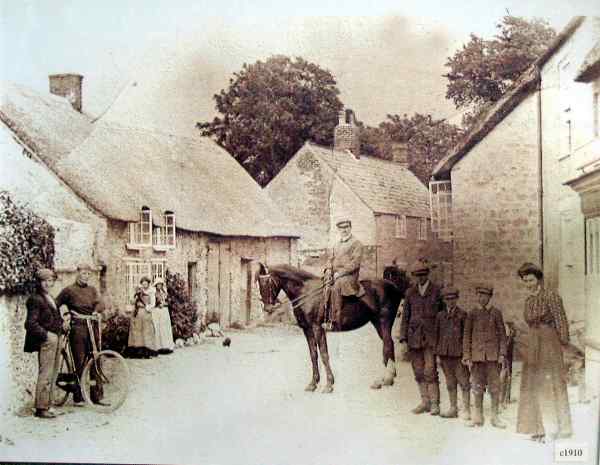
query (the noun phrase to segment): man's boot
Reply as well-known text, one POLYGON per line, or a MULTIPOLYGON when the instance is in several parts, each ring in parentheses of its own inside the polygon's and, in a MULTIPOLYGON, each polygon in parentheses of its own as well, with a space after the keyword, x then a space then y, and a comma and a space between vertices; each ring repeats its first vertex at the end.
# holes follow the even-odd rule
POLYGON ((439 384, 437 383, 429 383, 429 396, 431 403, 431 407, 430 414, 436 416, 440 414, 439 401, 440 397, 439 384))
POLYGON ((483 410, 483 393, 475 393, 475 402, 473 416, 472 420, 466 426, 472 427, 476 427, 484 425, 483 410))
POLYGON ((492 407, 492 414, 491 423, 494 427, 502 429, 506 429, 506 424, 500 420, 499 415, 499 393, 491 393, 492 407))
POLYGON ((470 389, 462 389, 462 393, 463 413, 463 419, 467 421, 471 420, 471 416, 470 395, 470 389))
POLYGON ((416 407, 412 411, 413 414, 421 414, 425 412, 429 412, 431 408, 427 390, 427 384, 423 382, 418 383, 419 390, 421 397, 421 403, 416 407))
POLYGON ((440 414, 440 417, 445 418, 458 418, 457 397, 457 388, 451 389, 449 387, 448 391, 450 404, 450 409, 447 411, 440 414))

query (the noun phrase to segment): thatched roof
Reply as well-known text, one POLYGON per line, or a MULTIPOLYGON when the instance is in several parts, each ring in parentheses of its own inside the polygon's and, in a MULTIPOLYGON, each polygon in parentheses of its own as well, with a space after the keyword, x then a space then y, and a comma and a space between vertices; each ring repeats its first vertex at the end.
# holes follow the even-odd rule
POLYGON ((25 144, 39 156, 48 166, 53 166, 64 156, 83 142, 90 133, 93 127, 88 116, 74 110, 71 105, 66 99, 50 94, 42 94, 12 83, 5 82, 0 84, 0 88, 2 95, 0 101, 0 118, 18 137, 25 144))
POLYGON ((244 169, 223 149, 207 137, 190 138, 125 126, 101 120, 94 124, 94 130, 82 144, 57 164, 56 170, 60 177, 91 205, 109 218, 125 221, 138 221, 141 207, 150 207, 159 223, 162 212, 173 211, 176 215, 177 227, 186 230, 207 232, 221 235, 263 237, 281 236, 294 237, 298 236, 284 216, 244 169))
POLYGON ((451 168, 461 159, 478 143, 484 138, 532 92, 536 89, 540 81, 539 71, 543 66, 562 46, 572 35, 583 22, 585 17, 579 16, 573 18, 567 25, 561 33, 557 35, 546 51, 522 74, 512 88, 503 95, 501 99, 488 109, 471 129, 451 151, 448 155, 438 162, 433 171, 432 176, 436 179, 449 179, 451 168))
POLYGON ((583 63, 580 68, 574 81, 581 82, 589 82, 597 78, 600 74, 600 40, 599 40, 585 58, 583 63))
POLYGON ((429 195, 428 190, 409 169, 395 162, 362 155, 357 158, 351 153, 321 146, 307 142, 301 150, 307 150, 330 166, 336 174, 374 213, 404 215, 419 217, 429 217, 429 195))

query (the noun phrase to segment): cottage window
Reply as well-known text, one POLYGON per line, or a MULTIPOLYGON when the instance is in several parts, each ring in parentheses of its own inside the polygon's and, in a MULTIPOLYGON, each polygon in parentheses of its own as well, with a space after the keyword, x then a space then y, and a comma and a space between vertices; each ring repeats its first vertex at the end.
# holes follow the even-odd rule
POLYGON ((431 225, 432 231, 437 233, 439 238, 446 241, 450 241, 452 236, 452 193, 450 181, 430 181, 430 199, 431 225))
POLYGON ((427 228, 428 224, 427 223, 427 218, 419 218, 418 221, 418 240, 427 240, 427 228))
POLYGON ((141 278, 145 276, 151 278, 151 264, 149 263, 137 261, 127 261, 124 263, 125 273, 125 298, 127 303, 132 303, 135 295, 136 290, 140 284, 141 278))
POLYGON ((594 137, 600 137, 600 93, 594 93, 593 100, 593 121, 594 137))
POLYGON ((139 222, 133 223, 129 223, 129 239, 128 248, 134 248, 147 247, 152 245, 152 214, 150 209, 146 207, 142 207, 140 214, 140 218, 139 222))
POLYGON ((400 215, 395 217, 395 237, 398 238, 406 238, 407 236, 407 219, 405 215, 400 215))
POLYGON ((157 278, 160 278, 164 280, 166 279, 166 261, 164 260, 153 260, 151 263, 152 276, 153 283, 155 282, 157 278))
POLYGON ((153 245, 156 250, 164 250, 175 247, 176 230, 175 225, 175 214, 172 212, 166 212, 163 216, 163 225, 154 228, 153 239, 153 245))
POLYGON ((600 275, 600 217, 586 219, 586 244, 587 248, 586 273, 588 275, 600 275))

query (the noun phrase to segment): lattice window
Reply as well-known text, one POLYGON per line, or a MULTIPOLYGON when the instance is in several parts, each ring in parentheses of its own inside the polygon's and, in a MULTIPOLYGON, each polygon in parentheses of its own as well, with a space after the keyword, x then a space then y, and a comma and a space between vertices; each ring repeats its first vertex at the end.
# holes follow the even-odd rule
POLYGON ((154 228, 153 237, 153 245, 161 247, 173 248, 175 247, 176 239, 175 214, 171 212, 165 212, 163 219, 163 224, 154 228))
POLYGON ((152 276, 151 276, 153 284, 155 282, 157 278, 162 278, 164 281, 166 277, 166 261, 162 260, 153 260, 151 263, 152 276))
POLYGON ((587 247, 586 272, 587 275, 600 275, 600 217, 596 217, 594 218, 590 218, 586 220, 586 249, 587 247))
POLYGON ((427 228, 428 230, 428 225, 427 218, 418 218, 418 227, 417 236, 418 240, 423 240, 421 241, 427 240, 428 233, 427 228))
POLYGON ((152 246, 152 214, 150 209, 146 207, 142 207, 140 214, 140 220, 136 223, 129 223, 129 244, 137 246, 152 246))
POLYGON ((146 276, 152 279, 151 270, 152 272, 151 263, 136 261, 124 261, 125 277, 125 292, 126 302, 132 303, 134 298, 136 289, 140 285, 140 281, 143 276, 146 276))
POLYGON ((452 239, 452 190, 450 181, 430 181, 430 200, 431 222, 431 227, 433 232, 437 233, 440 239, 448 241, 452 239))
POLYGON ((398 238, 406 238, 407 236, 407 219, 405 215, 400 215, 395 217, 395 237, 398 238))

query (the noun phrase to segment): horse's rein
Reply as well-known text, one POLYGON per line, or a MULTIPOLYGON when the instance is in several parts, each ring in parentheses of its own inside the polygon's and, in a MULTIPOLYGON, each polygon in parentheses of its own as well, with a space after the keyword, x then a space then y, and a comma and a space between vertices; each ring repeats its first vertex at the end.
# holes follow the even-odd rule
MULTIPOLYGON (((297 308, 302 303, 298 304, 299 302, 315 295, 328 285, 324 283, 316 288, 304 294, 302 294, 294 299, 288 299, 281 301, 277 304, 272 306, 274 310, 279 308, 285 304, 291 304, 293 309, 297 308)), ((261 276, 259 278, 265 278, 269 280, 269 285, 274 282, 274 280, 270 274, 261 276)))

